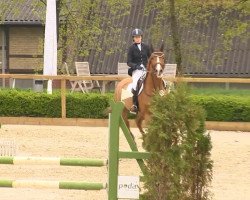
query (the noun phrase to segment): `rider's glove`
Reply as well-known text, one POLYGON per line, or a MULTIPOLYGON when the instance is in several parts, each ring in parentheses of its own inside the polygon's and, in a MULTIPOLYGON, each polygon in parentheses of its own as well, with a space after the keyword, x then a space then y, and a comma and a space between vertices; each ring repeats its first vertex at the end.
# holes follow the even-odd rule
POLYGON ((143 69, 143 65, 139 65, 137 66, 136 67, 137 70, 142 70, 143 69))

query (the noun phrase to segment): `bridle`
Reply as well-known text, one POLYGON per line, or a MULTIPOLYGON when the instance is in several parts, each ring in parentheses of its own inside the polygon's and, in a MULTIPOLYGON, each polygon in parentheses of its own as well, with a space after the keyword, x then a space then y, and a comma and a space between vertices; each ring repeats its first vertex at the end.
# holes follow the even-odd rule
MULTIPOLYGON (((155 69, 156 65, 160 64, 163 70, 164 65, 163 67, 164 63, 163 64, 159 61, 158 61, 153 65, 155 66, 152 66, 150 70, 147 70, 147 74, 148 72, 152 77, 153 83, 153 87, 156 91, 157 87, 157 85, 155 81, 155 78, 152 76, 155 76, 156 73, 154 69, 153 71, 152 68, 155 69)), ((154 58, 152 57, 164 58, 164 53, 162 52, 153 52, 150 57, 150 60, 154 58)), ((152 96, 150 95, 146 93, 148 96, 152 96)), ((149 66, 149 63, 148 64, 149 66)))
MULTIPOLYGON (((150 57, 150 61, 153 57, 164 58, 164 53, 162 52, 153 52, 150 57)), ((163 64, 159 61, 157 61, 153 67, 154 69, 156 66, 156 65, 160 64, 163 69, 164 62, 163 64)), ((148 70, 150 71, 146 71, 152 74, 155 73, 151 70, 148 70)))

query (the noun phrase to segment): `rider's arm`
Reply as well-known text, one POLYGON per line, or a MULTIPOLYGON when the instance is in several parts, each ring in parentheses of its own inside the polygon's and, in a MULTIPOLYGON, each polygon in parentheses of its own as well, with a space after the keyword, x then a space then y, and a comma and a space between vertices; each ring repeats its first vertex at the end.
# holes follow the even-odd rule
POLYGON ((127 65, 133 69, 136 69, 137 65, 137 63, 134 63, 133 60, 134 60, 133 57, 133 46, 131 46, 128 51, 127 58, 127 65))

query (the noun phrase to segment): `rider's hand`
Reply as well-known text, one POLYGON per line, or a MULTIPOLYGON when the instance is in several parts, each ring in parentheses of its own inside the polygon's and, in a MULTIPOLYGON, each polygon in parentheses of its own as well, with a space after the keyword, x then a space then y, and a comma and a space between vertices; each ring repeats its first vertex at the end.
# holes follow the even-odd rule
POLYGON ((137 71, 138 70, 142 70, 143 68, 141 65, 139 66, 140 65, 136 66, 137 71))

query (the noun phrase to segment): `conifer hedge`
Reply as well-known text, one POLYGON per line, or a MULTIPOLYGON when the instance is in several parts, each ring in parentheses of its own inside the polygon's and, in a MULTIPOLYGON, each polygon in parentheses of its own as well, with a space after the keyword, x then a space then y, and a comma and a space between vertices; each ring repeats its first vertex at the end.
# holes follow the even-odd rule
POLYGON ((205 113, 201 106, 197 106, 191 99, 187 91, 186 87, 182 85, 178 85, 176 90, 171 93, 167 96, 161 97, 157 95, 153 98, 153 102, 151 107, 152 117, 143 141, 143 145, 146 150, 152 153, 150 158, 146 161, 148 170, 145 176, 144 188, 147 190, 140 198, 146 200, 205 200, 210 199, 210 193, 208 187, 210 185, 212 177, 212 171, 211 148, 212 148, 210 136, 205 129, 205 113))

